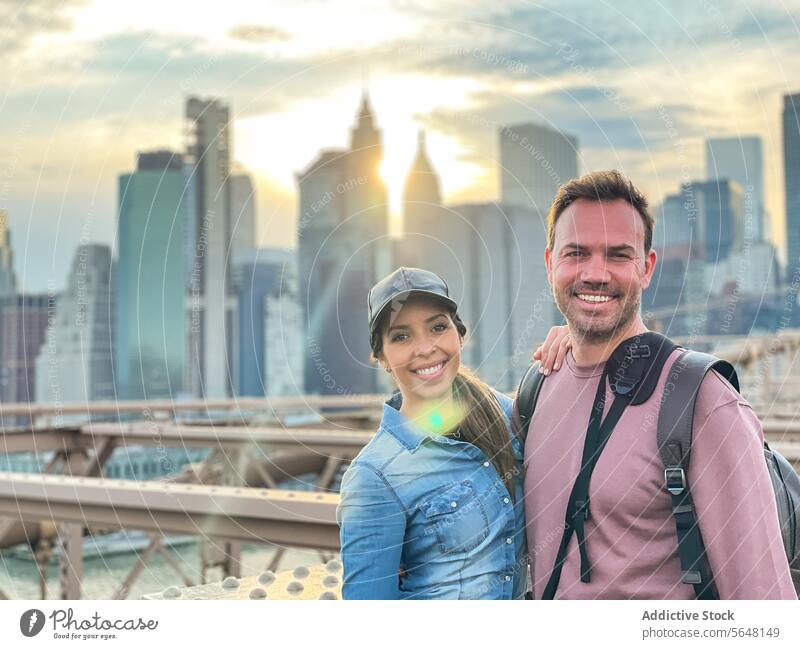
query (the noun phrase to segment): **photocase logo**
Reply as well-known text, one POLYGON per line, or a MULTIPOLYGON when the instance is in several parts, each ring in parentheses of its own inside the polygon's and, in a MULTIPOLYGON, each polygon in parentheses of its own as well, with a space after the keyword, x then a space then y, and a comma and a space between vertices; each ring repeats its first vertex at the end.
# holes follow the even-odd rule
POLYGON ((20 619, 20 629, 23 635, 27 637, 34 637, 43 629, 45 621, 45 615, 41 610, 35 609, 29 609, 23 613, 20 619))

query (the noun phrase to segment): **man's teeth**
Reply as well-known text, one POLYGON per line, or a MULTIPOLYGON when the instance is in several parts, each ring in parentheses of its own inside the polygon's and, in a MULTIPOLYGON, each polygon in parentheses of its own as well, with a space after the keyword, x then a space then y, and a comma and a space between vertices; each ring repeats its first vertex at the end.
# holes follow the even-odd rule
POLYGON ((578 294, 579 299, 590 302, 606 302, 613 298, 611 296, 595 295, 578 294))
POLYGON ((432 375, 436 373, 443 367, 443 363, 439 363, 438 365, 428 368, 423 369, 415 370, 415 373, 421 375, 432 375))

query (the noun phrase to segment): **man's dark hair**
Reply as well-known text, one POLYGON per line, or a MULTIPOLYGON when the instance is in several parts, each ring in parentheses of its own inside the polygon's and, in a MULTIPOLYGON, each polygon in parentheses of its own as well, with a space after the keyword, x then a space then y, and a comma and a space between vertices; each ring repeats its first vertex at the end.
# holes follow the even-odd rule
POLYGON ((574 202, 581 199, 594 202, 619 200, 625 200, 640 214, 644 224, 644 253, 649 252, 652 246, 652 237, 654 221, 648 209, 648 203, 643 193, 617 170, 596 171, 569 181, 560 187, 548 214, 548 248, 552 251, 554 246, 556 222, 561 214, 574 202))

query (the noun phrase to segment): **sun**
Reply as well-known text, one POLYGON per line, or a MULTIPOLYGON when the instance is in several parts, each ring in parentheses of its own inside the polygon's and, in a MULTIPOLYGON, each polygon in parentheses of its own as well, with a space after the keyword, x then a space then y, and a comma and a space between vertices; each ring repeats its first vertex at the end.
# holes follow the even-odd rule
POLYGON ((408 152, 402 152, 406 155, 396 155, 396 151, 394 155, 386 155, 380 164, 378 171, 380 177, 386 184, 390 207, 390 213, 397 215, 401 208, 405 179, 410 167, 408 152))

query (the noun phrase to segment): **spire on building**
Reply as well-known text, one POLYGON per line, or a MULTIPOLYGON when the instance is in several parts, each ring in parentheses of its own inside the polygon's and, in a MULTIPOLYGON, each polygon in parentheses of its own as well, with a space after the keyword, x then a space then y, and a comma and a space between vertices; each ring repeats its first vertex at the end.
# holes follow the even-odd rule
POLYGON ((441 197, 438 177, 433 168, 427 155, 425 135, 424 130, 420 129, 418 136, 418 144, 416 156, 406 180, 403 198, 405 202, 415 202, 429 204, 441 204, 441 197))
POLYGON ((373 109, 370 103, 368 92, 365 86, 363 91, 359 110, 356 123, 351 132, 351 150, 357 150, 380 145, 380 133, 377 127, 373 109))

